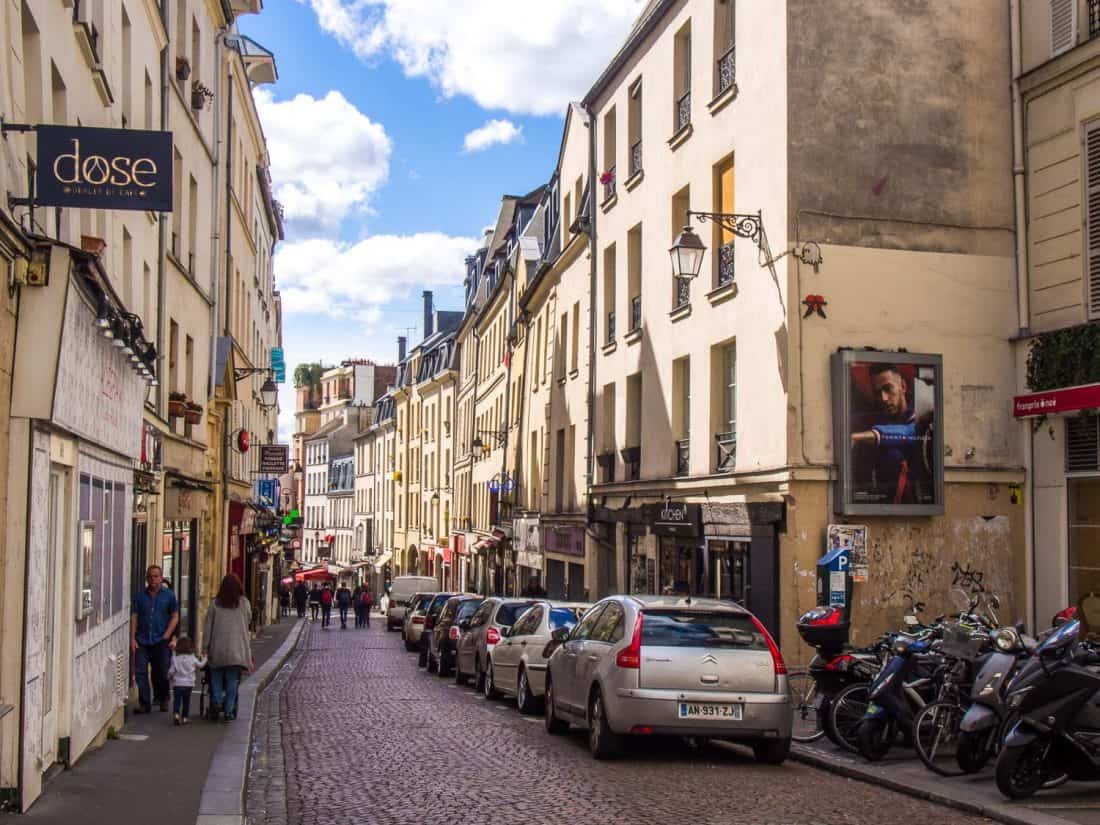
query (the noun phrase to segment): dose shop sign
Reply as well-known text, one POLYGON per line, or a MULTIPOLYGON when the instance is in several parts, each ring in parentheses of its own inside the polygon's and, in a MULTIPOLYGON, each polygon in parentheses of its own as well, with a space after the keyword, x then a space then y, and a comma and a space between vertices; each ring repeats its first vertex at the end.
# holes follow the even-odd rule
POLYGON ((139 210, 172 212, 172 136, 170 132, 39 125, 36 129, 38 160, 36 204, 77 208, 139 210))

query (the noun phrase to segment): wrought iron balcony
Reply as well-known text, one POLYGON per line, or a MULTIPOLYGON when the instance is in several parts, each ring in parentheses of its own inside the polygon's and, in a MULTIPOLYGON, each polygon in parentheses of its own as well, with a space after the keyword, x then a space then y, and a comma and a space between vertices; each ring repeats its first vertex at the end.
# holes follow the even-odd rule
POLYGON ((642 162, 642 142, 640 139, 632 144, 630 151, 629 173, 631 177, 642 171, 643 167, 642 162))
POLYGON ((736 432, 732 431, 730 432, 716 433, 715 438, 717 453, 716 467, 718 472, 731 472, 734 470, 736 458, 736 432))
POLYGON ((610 451, 597 455, 597 462, 603 473, 603 482, 607 483, 615 481, 615 455, 614 451, 610 451))
POLYGON ((640 456, 641 450, 639 445, 635 447, 628 447, 621 450, 621 456, 625 465, 625 480, 630 481, 635 481, 640 479, 640 456))
POLYGON ((691 279, 682 277, 675 277, 675 292, 674 309, 677 309, 690 303, 690 287, 691 279))
POLYGON ((735 47, 731 46, 717 61, 718 77, 718 94, 720 95, 732 86, 735 80, 735 47))
POLYGON ((690 466, 690 439, 682 439, 676 441, 676 475, 681 476, 688 475, 690 466))
POLYGON ((615 320, 615 312, 610 310, 607 314, 607 343, 610 343, 615 340, 616 331, 615 320))
POLYGON ((734 268, 734 241, 729 241, 718 248, 718 269, 717 286, 723 286, 733 282, 735 269, 734 268))
POLYGON ((1100 0, 1087 0, 1088 33, 1090 38, 1097 36, 1100 32, 1100 0))
POLYGON ((613 164, 604 175, 604 200, 605 202, 616 196, 616 168, 613 164))
POLYGON ((687 90, 677 101, 677 131, 683 129, 691 123, 691 91, 687 90))
POLYGON ((641 327, 642 317, 642 312, 641 295, 636 295, 631 298, 631 320, 630 327, 631 331, 637 330, 641 327))

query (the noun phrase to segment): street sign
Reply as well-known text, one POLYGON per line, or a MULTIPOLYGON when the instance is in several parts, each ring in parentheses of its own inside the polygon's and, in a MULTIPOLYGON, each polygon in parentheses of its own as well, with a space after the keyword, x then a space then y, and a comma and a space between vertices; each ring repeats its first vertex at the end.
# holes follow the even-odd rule
POLYGON ((263 473, 278 474, 286 473, 288 468, 289 445, 281 444, 265 444, 259 446, 260 453, 259 466, 259 472, 263 473))

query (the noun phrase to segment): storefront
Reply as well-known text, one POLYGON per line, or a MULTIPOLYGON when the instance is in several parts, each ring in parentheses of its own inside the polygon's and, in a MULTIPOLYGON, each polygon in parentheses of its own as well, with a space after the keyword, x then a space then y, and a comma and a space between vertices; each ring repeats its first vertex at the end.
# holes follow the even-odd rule
POLYGON ((549 523, 544 519, 540 526, 541 542, 545 557, 545 587, 550 598, 583 601, 590 599, 585 582, 585 536, 583 524, 549 523))
POLYGON ((180 604, 179 634, 195 638, 199 624, 198 595, 198 565, 200 557, 200 521, 203 504, 210 499, 207 490, 191 480, 172 475, 166 479, 165 503, 165 515, 161 537, 161 556, 159 560, 164 577, 170 582, 180 604))
POLYGON ((532 581, 543 582, 543 560, 539 522, 539 517, 536 515, 513 519, 513 527, 515 554, 515 592, 520 593, 532 581))

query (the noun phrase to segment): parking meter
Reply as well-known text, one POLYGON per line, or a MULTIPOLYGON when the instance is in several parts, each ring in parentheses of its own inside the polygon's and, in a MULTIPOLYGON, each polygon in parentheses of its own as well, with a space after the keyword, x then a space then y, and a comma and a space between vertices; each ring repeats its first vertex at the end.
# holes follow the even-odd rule
POLYGON ((849 620, 852 591, 852 578, 850 574, 849 556, 847 547, 837 547, 819 560, 817 564, 817 604, 840 607, 844 612, 845 618, 849 620))

